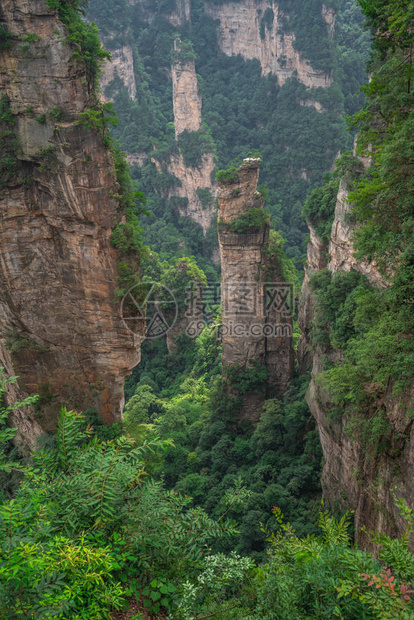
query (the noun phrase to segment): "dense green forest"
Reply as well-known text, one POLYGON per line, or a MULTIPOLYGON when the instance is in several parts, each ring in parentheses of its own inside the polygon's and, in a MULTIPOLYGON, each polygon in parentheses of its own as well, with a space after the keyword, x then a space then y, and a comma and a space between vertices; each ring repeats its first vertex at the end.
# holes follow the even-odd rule
MULTIPOLYGON (((175 6, 173 2, 152 6, 150 21, 142 5, 90 2, 89 14, 97 21, 110 49, 129 42, 133 46, 138 94, 133 102, 118 77, 105 90, 112 97, 121 122, 113 133, 127 152, 144 152, 161 162, 179 148, 188 153, 188 146, 174 140, 172 89, 169 73, 172 60, 172 44, 177 29, 188 42, 188 51, 195 60, 203 108, 207 149, 215 151, 218 168, 249 151, 260 151, 262 156, 261 180, 266 184, 267 210, 272 216, 272 224, 284 237, 280 253, 300 267, 304 256, 307 227, 302 212, 307 192, 321 181, 340 149, 352 144, 353 135, 347 135, 345 116, 359 110, 364 96, 355 92, 364 81, 370 34, 361 28, 362 16, 357 4, 347 1, 340 4, 334 42, 329 39, 320 2, 282 5, 289 14, 299 50, 318 68, 332 68, 335 77, 331 88, 310 90, 293 77, 281 88, 275 75, 262 76, 259 62, 224 55, 219 49, 216 23, 206 15, 204 1, 191 2, 191 26, 173 27, 167 18, 175 6), (326 112, 319 114, 314 107, 304 107, 300 102, 311 97, 320 102, 326 112), (309 171, 309 180, 303 179, 302 170, 309 171)), ((284 403, 268 402, 269 411, 277 412, 283 422, 265 431, 274 438, 257 449, 255 428, 236 430, 226 428, 224 411, 214 405, 218 388, 213 383, 220 380, 220 350, 208 328, 195 343, 182 335, 176 353, 169 354, 164 340, 142 345, 142 361, 126 384, 126 418, 129 431, 143 437, 143 427, 137 429, 132 403, 154 398, 159 408, 139 415, 149 437, 173 433, 175 441, 161 469, 168 487, 190 494, 214 515, 220 510, 222 494, 240 478, 247 481, 252 496, 240 517, 245 530, 238 548, 262 556, 266 544, 259 523, 268 521, 272 504, 281 506, 301 534, 314 532, 314 505, 318 498, 321 454, 315 429, 304 398, 309 378, 297 377, 284 403), (174 425, 164 426, 176 410, 180 413, 174 425), (189 379, 195 383, 189 394, 187 386, 189 379), (222 462, 217 464, 212 456, 218 453, 222 462), (203 343, 209 341, 208 357, 203 343), (246 466, 238 467, 241 457, 246 466)), ((176 289, 175 271, 182 257, 194 256, 203 273, 195 279, 217 280, 217 271, 208 258, 218 238, 214 225, 203 238, 201 228, 187 218, 177 218, 174 197, 166 201, 165 190, 173 181, 168 174, 160 174, 149 158, 141 168, 132 167, 133 180, 145 194, 151 217, 142 219, 145 240, 151 248, 151 259, 142 261, 144 276, 176 289)), ((289 263, 290 280, 298 282, 302 272, 289 263)), ((335 196, 343 167, 338 164, 332 185, 335 196)), ((191 280, 188 268, 180 290, 191 280)))
MULTIPOLYGON (((94 412, 61 411, 56 435, 43 435, 35 452, 23 460, 12 446, 14 431, 6 425, 11 410, 26 404, 0 405, 0 610, 3 618, 109 619, 131 605, 134 619, 313 620, 408 620, 414 617, 414 558, 410 550, 410 537, 414 532, 414 510, 398 502, 408 532, 398 540, 381 534, 370 535, 372 552, 357 549, 353 540, 352 513, 338 514, 334 505, 327 511, 320 501, 321 445, 304 396, 310 379, 298 372, 283 398, 266 399, 258 425, 234 423, 234 413, 243 394, 264 391, 264 368, 222 370, 220 346, 213 327, 207 324, 196 339, 181 336, 170 354, 164 337, 144 343, 141 363, 126 382, 124 422, 107 427, 94 412), (227 398, 230 383, 233 397, 227 398)), ((362 413, 391 381, 400 392, 411 384, 414 355, 412 344, 414 285, 413 211, 414 5, 408 0, 365 0, 340 2, 335 41, 331 44, 318 17, 321 2, 281 2, 291 14, 298 47, 318 67, 334 66, 335 79, 332 88, 312 94, 328 110, 323 115, 298 103, 305 95, 304 86, 292 78, 281 88, 273 76, 261 77, 259 63, 219 53, 215 24, 204 15, 204 3, 192 2, 192 29, 185 25, 180 34, 192 42, 203 101, 205 129, 197 139, 202 148, 215 148, 218 168, 250 150, 261 150, 263 161, 261 181, 268 185, 268 210, 277 229, 277 256, 297 285, 300 279, 297 268, 304 253, 307 217, 323 240, 328 240, 340 178, 350 190, 357 257, 375 261, 389 285, 375 290, 361 274, 321 271, 310 278, 317 306, 311 334, 312 346, 332 346, 344 353, 337 365, 326 364, 322 378, 333 397, 332 417, 351 409, 350 437, 358 427, 366 450, 376 454, 387 449, 387 419, 381 409, 367 419, 362 413), (358 155, 373 158, 367 171, 348 150, 341 156, 333 173, 329 173, 337 151, 350 148, 354 134, 345 132, 345 113, 352 114, 351 128, 358 131, 358 155), (371 80, 359 95, 370 34, 374 41, 370 63, 371 80), (301 169, 309 171, 309 181, 299 177, 301 169), (363 389, 369 381, 378 392, 363 389)), ((116 226, 111 242, 127 256, 139 252, 143 277, 172 286, 181 302, 187 283, 218 279, 209 257, 216 240, 212 229, 205 239, 197 225, 179 217, 161 190, 171 182, 149 160, 132 170, 132 179, 115 141, 104 130, 103 139, 113 152, 126 220, 116 226)), ((137 101, 131 101, 117 79, 111 86, 120 122, 112 131, 124 150, 157 155, 161 159, 177 147, 172 126, 171 85, 167 77, 174 29, 164 16, 174 8, 171 0, 156 0, 154 18, 147 23, 141 5, 122 0, 91 1, 90 15, 97 20, 110 50, 129 41, 134 47, 138 89, 137 101)), ((94 71, 103 57, 95 29, 80 20, 84 2, 58 0, 63 19, 75 16, 94 71)), ((120 294, 137 280, 129 262, 120 266, 120 294)), ((81 118, 81 122, 105 125, 112 109, 97 106, 98 118, 81 118)), ((0 370, 0 404, 11 379, 0 370)))
POLYGON ((262 76, 259 60, 246 61, 240 56, 229 57, 221 52, 217 41, 218 31, 213 19, 206 14, 203 0, 191 2, 191 26, 173 27, 167 18, 175 6, 173 2, 157 3, 149 9, 153 17, 148 23, 144 3, 130 4, 126 1, 91 0, 88 14, 98 23, 109 50, 131 42, 133 47, 137 88, 136 101, 132 101, 119 78, 115 78, 105 92, 113 97, 120 122, 114 134, 126 152, 146 153, 149 158, 143 167, 133 170, 133 175, 146 195, 152 218, 144 223, 146 242, 164 258, 193 254, 203 263, 215 242, 214 228, 203 240, 201 228, 186 218, 177 217, 174 200, 164 200, 165 189, 175 183, 169 174, 158 174, 150 158, 161 160, 177 149, 174 135, 171 82, 169 78, 171 67, 173 38, 176 33, 192 44, 203 105, 202 111, 205 130, 210 138, 205 146, 198 144, 198 149, 214 149, 218 168, 226 167, 235 157, 243 156, 249 151, 260 151, 263 157, 261 180, 269 188, 268 208, 273 217, 273 224, 286 238, 286 253, 300 266, 306 251, 306 226, 301 214, 306 193, 321 182, 323 174, 331 168, 339 150, 352 146, 352 135, 347 133, 345 115, 355 113, 363 104, 363 96, 356 92, 365 80, 365 66, 369 49, 369 33, 361 28, 362 16, 359 8, 353 0, 340 1, 334 40, 330 41, 326 24, 322 17, 322 2, 283 2, 280 7, 289 14, 289 26, 285 24, 286 31, 294 31, 296 46, 315 67, 333 71, 334 81, 330 88, 309 89, 292 77, 281 88, 275 75, 262 76), (309 98, 319 102, 325 111, 319 114, 314 107, 304 107, 300 102, 309 98))

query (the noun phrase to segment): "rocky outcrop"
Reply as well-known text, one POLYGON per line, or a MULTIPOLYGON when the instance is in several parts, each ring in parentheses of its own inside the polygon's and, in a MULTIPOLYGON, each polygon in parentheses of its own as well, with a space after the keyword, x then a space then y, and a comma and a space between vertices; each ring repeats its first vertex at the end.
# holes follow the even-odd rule
MULTIPOLYGON (((294 47, 295 36, 291 32, 283 33, 283 22, 288 19, 288 15, 283 14, 275 1, 263 0, 243 0, 243 2, 228 2, 218 5, 206 2, 206 13, 220 23, 219 44, 222 51, 229 56, 240 54, 246 60, 256 59, 260 61, 263 75, 273 74, 277 75, 279 83, 283 84, 286 80, 296 74, 298 80, 310 88, 328 87, 332 84, 333 78, 332 71, 328 74, 313 69, 308 62, 294 47), (265 19, 265 12, 270 17, 265 19)), ((334 15, 329 8, 322 14, 330 29, 334 28, 334 15)))
MULTIPOLYGON (((291 307, 287 298, 290 293, 289 285, 283 280, 280 265, 269 249, 269 223, 263 218, 251 227, 244 230, 241 220, 254 210, 256 214, 263 209, 264 200, 257 190, 260 164, 259 159, 246 159, 235 174, 219 184, 218 196, 219 214, 219 239, 222 273, 222 361, 224 369, 231 366, 250 368, 265 366, 268 370, 268 394, 281 395, 289 386, 293 370, 292 329, 291 307), (237 228, 239 232, 235 232, 235 222, 241 223, 237 228)), ((254 422, 258 420, 266 393, 245 394, 239 417, 248 419, 254 422)))
POLYGON ((41 394, 36 411, 18 412, 15 418, 23 440, 30 445, 40 429, 54 429, 58 408, 63 405, 81 410, 93 407, 108 423, 120 419, 123 405, 123 386, 125 378, 139 361, 140 336, 131 334, 123 325, 116 295, 118 284, 118 253, 111 244, 111 230, 122 216, 116 195, 119 189, 116 179, 112 155, 103 144, 101 132, 78 123, 79 115, 93 105, 88 92, 83 62, 73 60, 74 49, 67 42, 67 32, 54 11, 42 0, 3 0, 0 15, 1 24, 12 36, 12 45, 0 53, 0 87, 3 105, 10 112, 2 117, 9 130, 14 173, 2 176, 3 185, 0 201, 0 364, 6 367, 8 374, 19 375, 18 392, 41 394), (31 41, 23 48, 18 39, 29 32, 31 41))
MULTIPOLYGON (((167 197, 177 196, 186 200, 177 208, 180 216, 190 218, 202 227, 204 235, 211 225, 213 214, 216 186, 212 179, 215 163, 213 153, 203 153, 199 166, 186 166, 182 153, 172 154, 165 167, 165 171, 177 178, 179 182, 177 186, 170 188, 167 192, 167 197)), ((175 133, 177 139, 183 131, 196 132, 202 129, 202 120, 201 115, 202 103, 198 91, 198 85, 194 61, 190 50, 185 47, 178 38, 174 43, 174 56, 172 66, 173 102, 175 133)), ((154 160, 158 170, 162 172, 162 166, 154 160)))
POLYGON ((361 273, 367 277, 371 284, 379 285, 383 284, 383 280, 374 262, 358 261, 354 256, 353 252, 352 235, 354 230, 354 226, 350 219, 350 213, 351 207, 348 201, 348 192, 345 181, 342 180, 339 188, 335 213, 335 219, 332 228, 331 237, 329 245, 329 268, 332 273, 341 270, 348 272, 352 269, 361 273))
POLYGON ((191 18, 190 10, 191 12, 190 0, 175 0, 176 7, 172 14, 169 16, 169 20, 173 26, 182 26, 190 22, 191 18))
POLYGON ((300 101, 299 104, 305 107, 313 107, 320 113, 326 112, 321 103, 313 99, 309 98, 310 99, 305 99, 300 101))
POLYGON ((334 35, 336 18, 337 14, 335 10, 332 8, 325 5, 322 5, 322 16, 326 23, 328 27, 328 34, 331 39, 332 39, 334 35))
MULTIPOLYGON (((333 406, 329 395, 319 380, 327 362, 334 363, 342 359, 342 351, 329 347, 310 347, 309 338, 313 315, 314 305, 308 277, 326 266, 331 272, 355 270, 365 275, 374 286, 385 286, 375 263, 357 261, 353 254, 352 237, 354 226, 349 216, 350 208, 346 183, 342 180, 339 190, 329 246, 317 237, 314 230, 310 226, 310 241, 308 247, 308 260, 299 308, 299 323, 302 333, 298 349, 298 359, 302 371, 312 369, 307 401, 317 424, 324 457, 322 484, 324 496, 331 506, 342 509, 351 509, 355 511, 356 536, 360 545, 369 548, 371 543, 362 527, 393 536, 399 536, 406 531, 406 524, 395 504, 394 496, 405 499, 411 506, 414 495, 414 457, 413 453, 414 437, 413 421, 410 412, 414 404, 414 391, 395 396, 391 384, 379 395, 371 410, 366 412, 367 417, 373 415, 376 408, 381 408, 390 424, 389 449, 383 453, 370 455, 355 438, 351 439, 346 429, 349 422, 349 415, 345 410, 340 417, 332 417, 333 406)), ((367 390, 376 388, 367 385, 367 390)))
POLYGON ((331 507, 354 510, 356 540, 362 547, 371 548, 371 542, 368 535, 362 528, 394 537, 399 537, 406 532, 407 524, 395 504, 395 498, 404 499, 411 507, 414 495, 414 461, 413 448, 414 436, 413 421, 410 414, 414 405, 414 391, 396 396, 391 385, 379 399, 377 406, 382 408, 391 426, 389 442, 390 446, 386 453, 379 454, 374 457, 368 454, 358 441, 350 439, 346 429, 349 419, 345 414, 340 421, 333 421, 331 413, 333 406, 327 392, 323 390, 317 379, 324 368, 327 360, 331 362, 339 361, 338 351, 320 351, 313 353, 312 379, 307 395, 307 401, 317 424, 324 457, 324 464, 321 482, 324 496, 331 507))
MULTIPOLYGON (((171 156, 170 160, 166 167, 168 173, 175 176, 179 181, 179 185, 170 188, 167 193, 168 198, 175 196, 186 199, 186 203, 182 206, 178 205, 178 214, 183 217, 188 217, 201 226, 205 235, 211 225, 214 212, 214 202, 216 194, 216 187, 212 182, 212 174, 215 168, 214 157, 212 153, 207 153, 202 156, 202 160, 200 166, 196 167, 191 167, 185 166, 183 158, 181 154, 171 156), (210 195, 209 201, 203 201, 200 197, 199 189, 206 190, 210 195)), ((159 164, 157 168, 161 171, 159 164)))
POLYGON ((314 305, 312 292, 309 283, 310 278, 313 274, 327 266, 327 260, 328 244, 319 238, 313 226, 308 221, 307 224, 310 232, 307 250, 307 261, 304 272, 305 272, 299 303, 298 312, 298 320, 301 331, 301 335, 298 343, 297 354, 299 370, 302 373, 309 371, 312 365, 312 353, 310 347, 309 337, 311 328, 312 318, 314 305))
POLYGON ((198 86, 194 62, 193 58, 188 58, 181 46, 181 41, 175 39, 174 44, 174 60, 172 64, 172 70, 173 102, 175 133, 176 137, 185 130, 194 132, 199 130, 202 126, 201 112, 202 104, 198 91, 198 86))
MULTIPOLYGON (((137 89, 134 70, 134 66, 133 51, 131 45, 126 45, 111 52, 112 59, 105 63, 104 70, 100 81, 101 83, 102 92, 105 93, 105 89, 116 76, 120 78, 128 92, 130 98, 135 100, 137 95, 137 89)), ((107 101, 112 101, 112 97, 106 97, 107 101)))

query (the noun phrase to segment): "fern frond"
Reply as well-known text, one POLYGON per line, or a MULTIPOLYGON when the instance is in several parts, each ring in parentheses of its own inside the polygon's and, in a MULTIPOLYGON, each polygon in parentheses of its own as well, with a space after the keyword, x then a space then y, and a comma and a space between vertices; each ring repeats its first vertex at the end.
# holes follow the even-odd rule
POLYGON ((58 419, 57 440, 58 451, 60 463, 63 469, 68 469, 72 457, 73 457, 80 442, 88 436, 81 428, 83 416, 73 411, 69 411, 65 408, 62 408, 58 419))

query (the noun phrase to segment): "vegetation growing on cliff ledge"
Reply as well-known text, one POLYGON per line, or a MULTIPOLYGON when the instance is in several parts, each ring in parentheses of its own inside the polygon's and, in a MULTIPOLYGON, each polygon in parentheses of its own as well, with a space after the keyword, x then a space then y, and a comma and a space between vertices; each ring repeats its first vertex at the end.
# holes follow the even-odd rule
POLYGON ((0 99, 0 128, 1 132, 0 141, 0 147, 1 151, 0 158, 0 188, 7 186, 7 184, 16 179, 16 175, 20 168, 20 166, 17 155, 19 144, 15 134, 15 126, 16 122, 10 106, 10 101, 6 95, 2 93, 0 99))
POLYGON ((68 42, 72 44, 74 49, 73 54, 73 59, 84 63, 88 88, 91 93, 94 93, 98 86, 98 79, 100 74, 103 61, 111 57, 109 53, 103 48, 98 35, 99 31, 96 24, 87 22, 81 17, 85 15, 85 9, 89 0, 46 0, 49 8, 57 11, 60 18, 65 25, 69 33, 68 42))
POLYGON ((0 51, 7 49, 11 46, 12 41, 12 37, 11 33, 7 31, 5 27, 1 24, 0 25, 0 51))
MULTIPOLYGON (((308 376, 296 377, 284 398, 266 398, 256 427, 248 421, 234 424, 243 394, 264 393, 267 369, 257 364, 245 369, 235 366, 222 373, 219 346, 214 327, 206 326, 194 341, 182 335, 173 354, 167 353, 165 340, 145 344, 142 362, 127 385, 126 429, 91 429, 82 415, 62 410, 57 434, 43 438, 46 447, 35 451, 26 467, 7 461, 7 451, 0 450, 0 470, 18 470, 22 478, 11 499, 4 494, 0 512, 0 611, 5 618, 109 619, 113 610, 127 607, 129 597, 136 597, 150 614, 182 620, 222 619, 271 620, 329 619, 358 620, 410 620, 414 614, 414 561, 408 539, 414 532, 414 511, 399 503, 408 532, 398 541, 381 534, 370 536, 374 555, 357 549, 349 533, 349 514, 335 521, 323 508, 318 518, 321 448, 305 399, 308 376), (294 524, 285 523, 282 510, 294 524)), ((325 269, 311 278, 317 309, 311 336, 315 345, 338 350, 342 361, 332 367, 327 363, 322 378, 335 404, 352 415, 346 431, 372 456, 390 450, 390 424, 383 407, 385 392, 400 393, 411 384, 414 364, 413 333, 413 298, 412 145, 413 12, 404 0, 394 2, 395 13, 383 0, 361 0, 376 32, 390 43, 378 42, 380 68, 367 89, 368 104, 361 116, 361 149, 372 144, 373 165, 364 178, 356 179, 354 219, 359 225, 355 238, 362 258, 375 259, 389 282, 377 290, 358 272, 332 274, 325 269), (384 80, 383 66, 395 74, 390 88, 384 80)), ((104 131, 105 142, 112 147, 119 186, 120 220, 112 234, 112 244, 124 255, 119 265, 124 287, 135 283, 134 257, 143 250, 137 218, 143 200, 129 176, 125 160, 104 131)), ((189 282, 206 283, 206 276, 193 257, 178 255, 168 246, 168 262, 154 252, 145 256, 145 276, 172 285, 183 307, 189 282)), ((328 239, 338 180, 329 176, 326 186, 313 192, 304 210, 323 238, 328 239)), ((304 91, 294 80, 280 91, 271 78, 263 81, 249 65, 265 103, 276 93, 284 102, 284 119, 267 118, 269 136, 289 118, 289 95, 298 98, 304 91)), ((171 214, 178 201, 164 202, 160 192, 152 202, 156 211, 155 235, 165 234, 165 245, 177 246, 177 221, 171 214)), ((228 99, 221 92, 209 117, 223 143, 234 134, 240 142, 246 138, 235 121, 223 138, 220 133, 228 99)), ((235 233, 255 232, 268 223, 264 210, 254 208, 227 226, 235 233)), ((172 179, 155 173, 150 159, 135 176, 142 183, 169 189, 172 179)), ((273 231, 265 251, 290 269, 292 283, 296 277, 292 261, 282 257, 282 238, 273 231)), ((163 26, 154 45, 168 50, 170 26, 157 15, 163 26)), ((14 433, 4 425, 7 413, 0 409, 0 449, 14 433)), ((188 140, 188 156, 195 162, 200 153, 198 135, 188 140)), ((160 74, 154 89, 160 96, 155 116, 166 109, 160 74)), ((243 60, 220 60, 224 76, 234 66, 247 67, 243 60)), ((292 227, 303 187, 293 187, 292 227)), ((199 250, 203 242, 187 228, 186 242, 199 250)), ((80 119, 94 126, 103 119, 89 112, 80 119)), ((294 161, 285 153, 271 162, 284 162, 283 173, 294 161)), ((151 24, 140 40, 141 49, 152 39, 151 24)), ((208 42, 209 23, 203 24, 200 48, 208 42)), ((232 183, 236 167, 230 167, 220 179, 232 183)), ((10 111, 2 98, 0 112, 7 125, 10 111)), ((155 4, 160 13, 173 9, 171 1, 155 4)), ((320 65, 329 59, 330 47, 316 58, 320 65)), ((242 104, 239 118, 248 118, 252 108, 242 104)), ((314 37, 325 27, 319 18, 314 23, 314 37)), ((321 2, 304 2, 304 15, 321 2)), ((60 9, 79 4, 50 1, 60 9)), ((0 374, 0 405, 6 383, 0 374)), ((294 27, 304 24, 298 11, 294 27)), ((281 198, 273 186, 272 199, 281 198)), ((353 157, 348 160, 361 173, 353 157)), ((255 122, 248 130, 257 134, 255 122)))
POLYGON ((244 213, 241 214, 236 218, 228 222, 223 222, 219 220, 218 224, 219 230, 239 234, 252 234, 260 232, 265 226, 265 225, 270 223, 270 214, 266 212, 263 208, 252 207, 244 213))
POLYGON ((205 126, 198 131, 192 132, 186 130, 179 134, 177 141, 178 148, 182 155, 185 166, 194 168, 201 165, 203 154, 208 153, 214 153, 215 147, 211 134, 207 126, 205 126))
POLYGON ((325 242, 328 242, 331 236, 331 230, 334 219, 335 208, 340 181, 344 183, 347 188, 352 187, 353 183, 360 178, 363 172, 363 167, 361 161, 350 151, 344 151, 335 163, 335 171, 331 174, 327 172, 324 176, 324 184, 310 193, 305 202, 303 210, 303 215, 306 219, 315 229, 317 236, 325 242))
MULTIPOLYGON (((376 37, 371 63, 372 79, 364 89, 368 101, 352 121, 359 129, 357 153, 371 163, 366 170, 351 163, 351 173, 347 172, 352 222, 356 225, 353 238, 357 259, 372 262, 384 279, 380 287, 369 286, 367 281, 357 273, 331 275, 323 270, 311 279, 316 294, 317 306, 313 335, 315 342, 342 349, 344 360, 325 370, 321 378, 336 404, 353 416, 347 427, 349 434, 374 452, 388 450, 390 435, 390 424, 385 413, 384 398, 401 394, 411 386, 414 378, 414 226, 413 214, 414 178, 412 163, 414 155, 414 85, 413 80, 414 10, 412 4, 403 0, 393 3, 378 0, 360 2, 376 37)), ((316 196, 309 199, 306 208, 312 218, 318 210, 312 210, 316 196)), ((321 195, 329 191, 329 185, 320 191, 321 195)))
MULTIPOLYGON (((210 545, 223 541, 236 533, 228 514, 251 500, 256 503, 260 495, 237 484, 222 495, 217 518, 209 517, 202 508, 192 506, 191 498, 167 491, 149 476, 147 467, 157 466, 157 451, 170 447, 173 442, 154 440, 137 447, 131 437, 119 436, 110 440, 100 440, 81 415, 62 409, 57 434, 47 446, 35 452, 31 463, 25 467, 2 458, 0 469, 20 468, 22 478, 13 499, 3 499, 0 509, 0 608, 4 620, 52 618, 70 620, 109 620, 116 609, 127 609, 131 597, 154 617, 166 617, 178 620, 201 620, 206 617, 234 620, 243 617, 253 620, 293 619, 345 618, 349 620, 409 620, 414 610, 412 584, 414 580, 414 561, 408 547, 409 533, 414 531, 414 514, 401 503, 400 507, 409 525, 407 535, 396 541, 382 535, 371 535, 377 556, 355 549, 348 534, 349 515, 337 521, 322 509, 319 518, 319 536, 300 537, 284 519, 280 507, 271 507, 266 527, 261 529, 269 544, 269 552, 265 562, 258 567, 253 560, 234 553, 212 552, 210 545)), ((282 422, 271 411, 253 444, 265 454, 272 436, 267 425, 282 422)), ((10 441, 13 431, 5 427, 7 412, 0 412, 0 444, 10 441)), ((258 510, 249 512, 251 521, 258 521, 258 510)), ((8 382, 0 375, 0 393, 8 382)), ((216 454, 223 451, 222 443, 216 454)))

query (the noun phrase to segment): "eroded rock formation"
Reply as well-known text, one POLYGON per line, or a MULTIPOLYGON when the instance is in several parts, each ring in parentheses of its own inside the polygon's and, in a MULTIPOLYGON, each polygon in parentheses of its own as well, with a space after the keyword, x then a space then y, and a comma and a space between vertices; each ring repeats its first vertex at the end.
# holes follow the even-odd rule
MULTIPOLYGON (((327 87, 331 85, 333 79, 332 72, 328 74, 313 69, 308 62, 294 47, 295 38, 293 33, 283 33, 282 21, 288 19, 288 15, 282 14, 276 1, 260 0, 243 0, 243 2, 227 2, 218 5, 206 2, 206 13, 214 19, 220 21, 219 43, 221 50, 226 54, 230 56, 239 54, 247 60, 256 59, 260 61, 263 75, 271 73, 277 76, 281 85, 296 72, 297 79, 310 88, 327 87), (267 11, 272 11, 271 18, 263 22, 264 16, 267 11)), ((335 14, 329 9, 324 9, 323 16, 329 29, 333 32, 335 14)))
MULTIPOLYGON (((207 153, 202 155, 202 160, 200 165, 196 167, 185 166, 182 154, 178 154, 172 155, 166 167, 166 171, 179 179, 180 184, 169 189, 167 193, 167 197, 177 196, 186 200, 185 205, 178 207, 179 216, 188 217, 201 226, 205 235, 211 225, 214 211, 214 202, 216 194, 216 187, 212 180, 212 174, 215 168, 215 163, 213 153, 207 153), (210 197, 207 202, 203 203, 198 190, 208 190, 210 197)), ((162 168, 155 159, 154 161, 160 172, 162 168)))
MULTIPOLYGON (((333 273, 342 270, 348 272, 353 269, 365 275, 373 286, 386 286, 374 263, 357 261, 353 255, 352 236, 354 227, 347 216, 351 207, 347 200, 348 192, 344 179, 339 188, 329 247, 318 238, 312 227, 308 249, 308 260, 299 309, 299 323, 302 333, 298 349, 299 363, 303 371, 311 368, 311 381, 306 400, 317 423, 324 456, 322 486, 325 497, 332 506, 355 510, 355 529, 358 542, 365 547, 370 547, 370 540, 361 527, 393 536, 399 536, 405 532, 406 524, 395 504, 394 496, 406 499, 410 505, 414 496, 414 461, 412 447, 414 443, 414 428, 410 415, 414 402, 414 391, 394 395, 392 383, 379 396, 373 406, 383 410, 391 426, 389 451, 372 456, 362 447, 362 443, 350 438, 346 430, 349 420, 346 410, 340 419, 332 417, 333 404, 328 393, 318 379, 327 362, 334 363, 342 359, 341 350, 330 347, 310 347, 309 338, 314 309, 314 302, 309 285, 309 276, 326 267, 333 273)), ((374 410, 366 410, 365 415, 372 416, 374 410)), ((376 386, 366 385, 368 391, 376 386)))
POLYGON ((178 40, 174 40, 174 60, 172 64, 172 70, 173 102, 175 133, 176 137, 185 130, 194 132, 200 130, 202 126, 201 112, 202 104, 198 91, 198 87, 196 74, 194 60, 185 56, 185 52, 181 48, 181 42, 178 40))
POLYGON ((299 369, 301 373, 307 372, 312 367, 312 353, 310 347, 309 335, 311 328, 313 312, 314 308, 312 292, 309 285, 310 277, 314 274, 327 266, 327 258, 328 244, 320 239, 312 225, 308 222, 310 234, 307 250, 307 260, 301 294, 299 301, 298 316, 299 325, 301 329, 301 335, 298 344, 297 354, 299 365, 299 369))
MULTIPOLYGON (((279 261, 272 252, 269 242, 269 224, 263 217, 250 227, 242 223, 253 209, 255 213, 262 212, 264 200, 257 190, 260 164, 259 159, 246 159, 233 176, 219 184, 218 196, 219 212, 219 239, 222 273, 222 357, 223 367, 236 366, 244 369, 265 366, 268 371, 268 394, 281 395, 288 387, 292 377, 293 365, 291 302, 291 289, 283 278, 279 261)), ((264 391, 258 394, 248 394, 244 396, 240 417, 257 421, 266 395, 264 391)))
POLYGON ((0 52, 0 88, 2 100, 2 129, 8 130, 8 145, 13 173, 3 167, 0 206, 0 364, 6 367, 8 374, 19 375, 18 389, 13 396, 36 393, 42 396, 36 410, 16 413, 16 419, 23 441, 30 445, 39 431, 53 429, 59 407, 63 405, 81 410, 92 407, 109 423, 121 418, 124 380, 139 360, 140 336, 133 336, 123 325, 116 293, 118 286, 118 253, 111 244, 111 231, 122 215, 116 195, 118 190, 112 155, 103 144, 101 132, 78 123, 79 115, 93 105, 83 63, 73 61, 74 48, 66 42, 67 34, 55 11, 49 9, 43 0, 3 0, 0 14, 1 24, 12 37, 10 46, 0 52), (31 40, 24 48, 18 39, 29 32, 31 40))
MULTIPOLYGON (((134 68, 134 62, 132 46, 130 45, 126 45, 111 52, 112 59, 105 64, 101 80, 101 87, 104 94, 105 89, 116 76, 120 78, 128 92, 130 98, 135 100, 137 95, 137 89, 134 68)), ((110 97, 106 96, 107 101, 113 101, 110 97)))
POLYGON ((191 9, 190 4, 190 0, 175 0, 175 9, 169 17, 169 20, 173 26, 182 26, 187 23, 190 23, 190 13, 191 9))
POLYGON ((380 285, 383 283, 382 278, 374 262, 359 261, 354 257, 353 250, 353 245, 351 240, 354 229, 354 225, 350 221, 349 217, 351 208, 348 199, 348 192, 345 181, 342 180, 339 188, 335 213, 335 219, 333 224, 329 246, 329 268, 332 273, 342 270, 348 272, 352 269, 361 273, 367 277, 371 284, 380 285))
MULTIPOLYGON (((202 154, 200 165, 190 166, 186 165, 182 153, 172 154, 165 168, 168 173, 176 177, 179 181, 178 185, 169 189, 167 193, 167 197, 177 196, 186 200, 186 204, 178 207, 179 216, 188 217, 201 226, 205 234, 211 225, 213 214, 216 185, 213 179, 213 173, 215 166, 214 156, 211 152, 202 154), (203 195, 208 197, 203 201, 203 195)), ((173 89, 173 102, 175 133, 177 139, 184 132, 196 132, 202 130, 202 119, 201 114, 202 102, 198 92, 198 85, 194 61, 191 55, 182 46, 181 40, 177 39, 174 43, 174 57, 171 70, 173 89)), ((158 170, 162 171, 162 166, 155 160, 158 170)))

